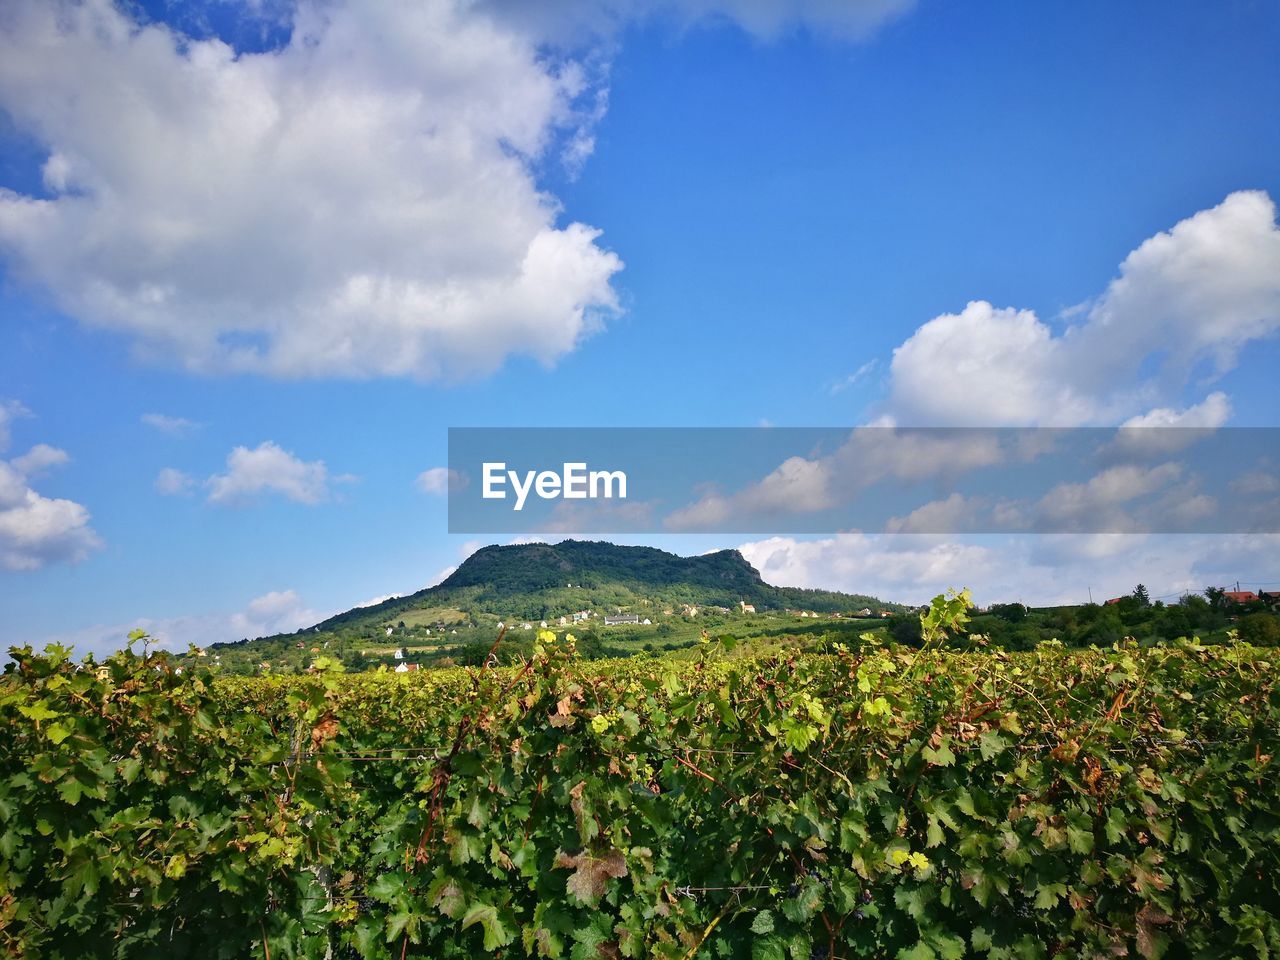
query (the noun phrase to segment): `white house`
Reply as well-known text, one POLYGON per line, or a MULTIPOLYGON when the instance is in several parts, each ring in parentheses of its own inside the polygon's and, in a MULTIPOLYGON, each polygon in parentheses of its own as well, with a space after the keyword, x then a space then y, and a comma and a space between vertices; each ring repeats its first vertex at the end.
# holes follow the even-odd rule
POLYGON ((397 660, 403 660, 405 656, 406 652, 404 648, 397 648, 394 654, 394 658, 397 660))

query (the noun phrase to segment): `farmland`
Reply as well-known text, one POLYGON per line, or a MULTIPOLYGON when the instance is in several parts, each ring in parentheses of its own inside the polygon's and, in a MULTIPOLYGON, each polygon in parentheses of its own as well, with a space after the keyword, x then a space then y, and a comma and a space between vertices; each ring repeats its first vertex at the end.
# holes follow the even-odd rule
POLYGON ((272 957, 899 957, 1271 957, 1280 945, 1280 804, 1272 768, 1280 734, 1273 651, 1241 644, 1206 647, 1191 643, 1074 651, 1049 643, 1030 653, 947 651, 968 602, 939 598, 921 621, 922 649, 873 645, 818 654, 784 651, 736 657, 730 640, 707 639, 693 657, 583 662, 571 637, 544 632, 521 665, 412 674, 344 674, 322 659, 310 676, 235 679, 174 671, 169 655, 121 654, 85 669, 60 654, 20 651, 0 690, 7 736, 0 750, 0 932, 8 955, 31 957, 181 956, 272 957))

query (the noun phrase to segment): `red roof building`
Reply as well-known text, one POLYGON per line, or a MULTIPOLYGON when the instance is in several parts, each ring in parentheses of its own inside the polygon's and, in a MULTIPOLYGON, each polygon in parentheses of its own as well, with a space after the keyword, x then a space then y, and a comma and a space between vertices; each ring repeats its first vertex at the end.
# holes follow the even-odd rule
POLYGON ((1228 601, 1239 604, 1246 604, 1256 602, 1259 598, 1253 591, 1225 591, 1224 596, 1228 601))

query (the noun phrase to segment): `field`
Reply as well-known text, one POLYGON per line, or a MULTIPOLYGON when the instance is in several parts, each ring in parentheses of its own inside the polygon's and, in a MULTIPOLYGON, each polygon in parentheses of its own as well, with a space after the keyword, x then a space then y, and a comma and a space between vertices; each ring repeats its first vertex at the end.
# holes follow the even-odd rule
POLYGON ((1274 957, 1280 949, 1280 799, 1273 759, 1280 744, 1280 711, 1273 651, 1241 644, 1206 648, 1193 643, 1073 651, 1048 643, 1029 653, 946 651, 966 606, 940 598, 922 621, 923 649, 872 645, 820 654, 783 650, 736 657, 731 642, 702 642, 693 656, 583 662, 566 637, 543 632, 523 662, 505 668, 346 676, 322 658, 311 676, 236 679, 175 672, 170 657, 120 655, 97 668, 23 650, 0 686, 7 735, 0 749, 0 937, 7 955, 25 957, 528 957, 800 958, 1274 957))

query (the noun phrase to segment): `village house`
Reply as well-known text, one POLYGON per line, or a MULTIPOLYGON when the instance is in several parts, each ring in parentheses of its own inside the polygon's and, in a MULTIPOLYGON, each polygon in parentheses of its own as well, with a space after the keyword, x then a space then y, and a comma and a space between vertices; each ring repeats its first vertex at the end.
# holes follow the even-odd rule
POLYGON ((757 609, 753 605, 740 600, 740 609, 743 614, 748 614, 746 613, 755 614, 757 609))
POLYGON ((607 615, 604 619, 604 624, 608 626, 626 624, 640 624, 640 618, 635 614, 619 614, 617 615, 607 615))
POLYGON ((394 659, 399 661, 404 659, 406 652, 405 648, 401 647, 396 649, 394 653, 394 659))
POLYGON ((1242 605, 1253 603, 1259 600, 1258 595, 1251 591, 1225 591, 1224 598, 1229 602, 1242 605))
POLYGON ((404 673, 419 670, 419 664, 413 663, 401 663, 395 667, 395 673, 404 673))

